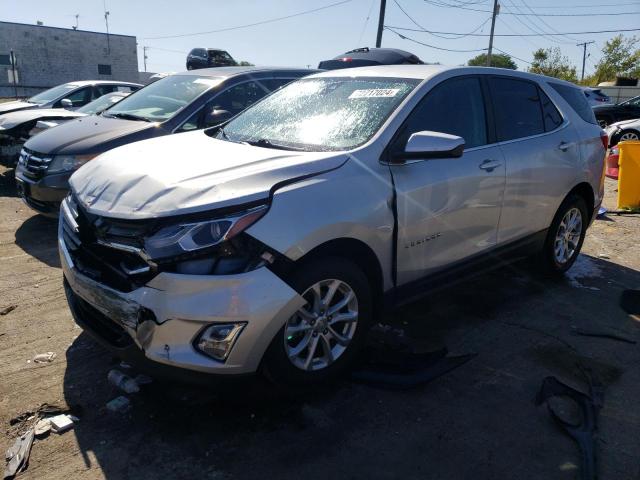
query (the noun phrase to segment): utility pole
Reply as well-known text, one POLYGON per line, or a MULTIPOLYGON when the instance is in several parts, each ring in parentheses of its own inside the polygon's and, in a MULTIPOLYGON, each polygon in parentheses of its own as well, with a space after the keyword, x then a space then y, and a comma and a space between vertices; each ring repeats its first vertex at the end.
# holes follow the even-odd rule
POLYGON ((378 26, 376 42, 376 48, 380 48, 381 46, 383 30, 384 26, 384 22, 386 6, 386 0, 381 0, 380 5, 380 9, 378 26))
POLYGON ((79 26, 79 14, 75 14, 75 17, 76 21, 75 26, 71 27, 74 29, 72 30, 77 30, 79 26))
POLYGON ((582 72, 581 75, 581 81, 584 80, 585 65, 586 59, 586 53, 587 45, 595 43, 595 41, 588 41, 590 42, 586 42, 577 44, 577 46, 582 46, 583 48, 582 72))
POLYGON ((487 57, 486 66, 489 67, 491 66, 491 61, 493 46, 494 34, 495 24, 496 18, 499 13, 500 6, 498 0, 494 0, 494 5, 493 7, 492 18, 490 36, 487 57))
POLYGON ((148 60, 147 52, 148 46, 143 46, 143 55, 144 71, 147 72, 147 58, 148 60))
POLYGON ((103 0, 104 10, 104 15, 106 27, 107 41, 107 51, 110 56, 110 45, 109 26, 108 19, 110 12, 106 10, 106 0, 103 0))

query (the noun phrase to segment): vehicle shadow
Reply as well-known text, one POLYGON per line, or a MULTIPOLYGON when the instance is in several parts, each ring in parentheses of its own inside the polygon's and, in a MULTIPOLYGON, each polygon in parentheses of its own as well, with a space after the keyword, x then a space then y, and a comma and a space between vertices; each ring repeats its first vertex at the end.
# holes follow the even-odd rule
POLYGON ((5 197, 18 197, 15 181, 15 168, 5 168, 0 166, 0 196, 5 197))
MULTIPOLYGON (((528 263, 520 263, 470 279, 401 309, 385 319, 414 339, 427 339, 459 353, 477 352, 479 356, 468 364, 426 386, 406 391, 389 391, 345 381, 320 391, 295 394, 277 389, 259 379, 249 379, 233 387, 195 388, 155 381, 129 397, 132 409, 121 414, 107 411, 104 404, 121 394, 107 383, 107 372, 119 363, 83 333, 68 350, 63 392, 68 406, 81 406, 82 415, 73 432, 87 468, 99 468, 103 478, 318 478, 575 478, 576 470, 565 466, 578 463, 578 453, 571 441, 557 431, 544 407, 536 408, 531 400, 545 375, 567 378, 575 372, 575 362, 583 362, 604 376, 604 382, 614 386, 627 371, 634 376, 638 359, 635 346, 572 335, 571 326, 605 326, 620 329, 640 340, 638 327, 616 305, 622 290, 640 286, 640 272, 597 258, 583 256, 576 267, 580 274, 553 281, 530 272, 528 263)), ((624 401, 609 406, 602 431, 603 445, 609 440, 631 445, 636 434, 634 423, 624 424, 624 401)), ((602 463, 602 478, 624 478, 624 472, 635 471, 634 457, 610 448, 602 463)), ((623 394, 630 401, 640 395, 640 382, 634 377, 623 394)))
POLYGON ((53 219, 36 214, 25 220, 15 232, 15 243, 28 254, 52 267, 60 267, 57 244, 57 221, 53 219))

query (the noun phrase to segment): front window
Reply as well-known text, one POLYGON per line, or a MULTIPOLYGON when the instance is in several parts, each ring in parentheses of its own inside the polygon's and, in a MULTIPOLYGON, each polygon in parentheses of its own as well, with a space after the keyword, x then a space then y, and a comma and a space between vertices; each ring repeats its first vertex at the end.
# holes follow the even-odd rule
POLYGON ((638 96, 633 98, 632 98, 624 102, 622 102, 622 105, 629 105, 636 106, 640 106, 640 96, 638 96))
POLYGON ((77 112, 82 113, 89 115, 99 113, 106 109, 112 105, 120 101, 124 97, 120 94, 112 94, 114 93, 104 95, 82 107, 77 110, 77 112))
POLYGON ((41 104, 47 103, 62 97, 67 93, 79 87, 78 85, 64 84, 47 90, 29 98, 27 101, 30 103, 41 104))
POLYGON ((200 77, 192 75, 171 75, 155 82, 136 92, 109 109, 107 116, 162 122, 171 118, 205 92, 219 85, 223 79, 218 77, 200 77))
POLYGON ((218 136, 233 141, 253 143, 258 145, 314 151, 343 150, 354 148, 366 142, 375 134, 382 124, 419 82, 413 79, 336 77, 304 79, 290 84, 245 111, 225 126, 218 136))

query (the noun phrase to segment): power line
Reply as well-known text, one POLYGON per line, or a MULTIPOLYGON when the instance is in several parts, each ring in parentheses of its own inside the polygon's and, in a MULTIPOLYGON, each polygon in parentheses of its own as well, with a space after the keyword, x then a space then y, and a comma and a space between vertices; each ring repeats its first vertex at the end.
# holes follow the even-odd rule
POLYGON ((521 58, 515 56, 507 52, 496 47, 494 47, 494 49, 504 54, 523 62, 527 64, 531 65, 532 63, 528 61, 521 58))
POLYGON ((471 34, 476 32, 482 28, 491 18, 491 17, 488 18, 477 27, 471 31, 467 33, 451 37, 452 36, 446 36, 431 32, 426 29, 413 18, 401 5, 397 0, 393 0, 402 13, 415 25, 423 31, 431 34, 434 36, 445 39, 458 39, 463 38, 471 34))
POLYGON ((623 3, 601 4, 593 4, 585 5, 587 4, 578 5, 574 4, 560 5, 535 5, 534 9, 559 9, 582 8, 602 8, 620 6, 637 6, 639 2, 630 2, 628 3, 623 3))
MULTIPOLYGON (((569 35, 599 34, 602 33, 619 33, 640 31, 640 28, 635 28, 631 29, 602 30, 596 31, 568 32, 557 33, 537 34, 495 34, 494 37, 525 37, 546 36, 569 35)), ((414 29, 416 28, 401 27, 389 25, 385 25, 386 28, 395 30, 428 33, 434 33, 454 35, 459 35, 462 33, 456 32, 448 32, 424 30, 414 29)), ((490 34, 481 34, 475 33, 466 35, 470 36, 483 37, 488 37, 490 34)))
POLYGON ((475 52, 485 51, 488 49, 450 49, 436 46, 422 42, 412 38, 406 36, 398 32, 387 26, 383 28, 394 33, 403 40, 407 40, 424 46, 438 50, 453 52, 464 52, 462 53, 475 52))
MULTIPOLYGON (((527 16, 520 18, 520 16, 514 16, 513 18, 522 25, 526 28, 532 32, 540 34, 548 40, 558 44, 562 44, 563 42, 552 37, 548 37, 547 34, 552 32, 546 32, 534 23, 532 19, 527 16)), ((514 7, 520 12, 522 11, 518 7, 514 7)), ((506 4, 507 0, 503 0, 506 4)))
POLYGON ((231 31, 241 29, 262 25, 309 14, 335 7, 354 1, 352 0, 341 0, 341 1, 313 9, 300 12, 280 17, 265 20, 248 24, 241 25, 203 32, 199 32, 182 34, 171 35, 151 37, 142 37, 143 40, 165 39, 186 37, 231 31))
MULTIPOLYGON (((640 14, 640 12, 617 12, 595 13, 574 13, 568 14, 524 13, 507 12, 509 11, 501 13, 504 15, 523 16, 565 17, 584 17, 595 16, 593 17, 608 16, 633 15, 640 14)), ((442 7, 455 8, 477 12, 492 13, 490 10, 484 10, 448 4, 444 4, 433 0, 422 0, 428 3, 437 6, 442 7)))
MULTIPOLYGON (((561 33, 560 32, 544 20, 540 15, 535 13, 533 9, 524 1, 526 0, 521 0, 523 5, 532 13, 534 14, 536 19, 550 30, 550 32, 559 33, 561 33)), ((564 35, 564 37, 573 42, 579 41, 579 39, 575 39, 568 36, 564 35)), ((511 1, 510 3, 515 6, 516 6, 515 2, 511 1)))
POLYGON ((361 43, 362 38, 364 34, 371 15, 373 8, 374 4, 376 0, 371 0, 371 3, 365 20, 360 34, 358 40, 357 45, 360 45, 361 43))

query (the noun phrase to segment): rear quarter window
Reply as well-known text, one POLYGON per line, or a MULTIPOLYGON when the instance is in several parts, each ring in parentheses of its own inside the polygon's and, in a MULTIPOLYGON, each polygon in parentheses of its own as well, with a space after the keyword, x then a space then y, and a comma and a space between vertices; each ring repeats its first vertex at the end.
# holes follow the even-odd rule
POLYGON ((592 109, 589 105, 586 98, 581 89, 567 85, 549 82, 549 84, 555 91, 559 93, 562 97, 585 122, 597 125, 597 121, 592 109))

